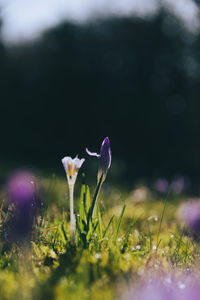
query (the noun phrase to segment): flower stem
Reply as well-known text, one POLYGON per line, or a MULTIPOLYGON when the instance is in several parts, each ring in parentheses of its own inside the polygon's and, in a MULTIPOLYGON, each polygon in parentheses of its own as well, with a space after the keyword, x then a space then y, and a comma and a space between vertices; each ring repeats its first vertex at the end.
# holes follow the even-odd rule
POLYGON ((74 189, 74 185, 69 185, 70 202, 70 226, 71 236, 71 240, 72 244, 75 244, 76 226, 76 221, 74 213, 73 205, 74 189))
POLYGON ((91 220, 92 222, 92 220, 94 213, 95 206, 99 193, 100 190, 102 185, 103 175, 104 174, 102 174, 98 182, 95 192, 92 202, 91 206, 88 213, 87 220, 87 233, 89 229, 89 224, 91 220))
POLYGON ((98 192, 97 193, 95 202, 92 214, 92 218, 94 218, 95 211, 98 198, 102 185, 103 182, 101 182, 99 188, 98 192))

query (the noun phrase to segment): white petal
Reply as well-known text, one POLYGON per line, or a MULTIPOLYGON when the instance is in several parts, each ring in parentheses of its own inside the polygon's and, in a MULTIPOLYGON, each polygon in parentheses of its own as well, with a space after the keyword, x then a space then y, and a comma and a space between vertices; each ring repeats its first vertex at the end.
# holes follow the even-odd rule
POLYGON ((74 157, 73 163, 75 167, 76 165, 77 169, 81 169, 80 168, 85 160, 83 157, 83 159, 79 159, 77 156, 75 159, 74 157))
POLYGON ((83 157, 79 162, 79 167, 80 169, 85 160, 83 157))
POLYGON ((62 159, 62 163, 65 169, 66 171, 67 169, 69 164, 73 162, 72 158, 68 156, 67 156, 62 159))
POLYGON ((89 148, 86 148, 86 151, 88 155, 93 156, 100 157, 100 154, 95 153, 97 152, 92 152, 87 149, 89 148))

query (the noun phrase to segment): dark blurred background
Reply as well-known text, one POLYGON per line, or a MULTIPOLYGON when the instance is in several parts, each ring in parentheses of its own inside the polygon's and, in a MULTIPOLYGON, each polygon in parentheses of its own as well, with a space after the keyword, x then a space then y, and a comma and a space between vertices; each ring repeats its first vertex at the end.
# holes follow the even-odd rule
POLYGON ((151 18, 141 18, 133 15, 125 16, 99 17, 82 24, 66 21, 46 30, 36 39, 8 44, 1 37, 0 52, 0 146, 0 160, 3 164, 28 164, 43 168, 61 170, 60 159, 66 155, 86 157, 85 146, 94 151, 99 151, 100 145, 104 137, 110 137, 116 172, 128 178, 147 178, 153 176, 171 176, 175 174, 183 174, 193 178, 198 178, 200 173, 200 30, 191 31, 175 14, 164 8, 160 8, 151 18))

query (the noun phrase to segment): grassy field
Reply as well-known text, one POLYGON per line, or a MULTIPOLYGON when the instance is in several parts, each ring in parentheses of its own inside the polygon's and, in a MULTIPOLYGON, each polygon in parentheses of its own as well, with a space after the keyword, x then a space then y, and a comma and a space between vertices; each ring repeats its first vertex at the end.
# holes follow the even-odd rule
MULTIPOLYGON (((90 190, 86 185, 76 185, 75 209, 78 228, 76 236, 76 244, 72 245, 70 241, 69 212, 68 187, 66 180, 54 176, 50 178, 43 178, 40 185, 43 209, 41 216, 37 217, 31 241, 17 245, 6 242, 2 239, 1 244, 0 267, 0 299, 30 299, 91 299, 95 300, 102 299, 123 299, 127 291, 145 278, 157 275, 163 278, 168 278, 173 273, 178 278, 189 272, 194 272, 198 277, 199 245, 193 238, 187 235, 177 216, 177 210, 180 204, 186 200, 184 196, 175 196, 170 193, 162 198, 152 193, 146 192, 145 187, 139 188, 145 190, 145 196, 140 193, 130 193, 125 190, 106 184, 100 193, 93 220, 87 227, 87 215, 95 189, 90 190)), ((1 196, 1 233, 3 231, 9 212, 3 190, 1 196)))

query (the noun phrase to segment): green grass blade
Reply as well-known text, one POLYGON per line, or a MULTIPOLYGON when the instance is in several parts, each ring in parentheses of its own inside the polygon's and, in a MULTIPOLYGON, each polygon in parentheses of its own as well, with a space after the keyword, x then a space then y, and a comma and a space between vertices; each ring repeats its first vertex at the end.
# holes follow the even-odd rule
POLYGON ((157 250, 159 246, 161 241, 159 239, 160 234, 161 230, 161 228, 162 224, 165 211, 167 202, 167 196, 165 199, 164 206, 162 212, 161 219, 160 220, 159 227, 157 235, 157 242, 156 245, 157 243, 156 248, 157 250))
POLYGON ((85 207, 86 197, 86 190, 87 188, 85 184, 83 184, 81 188, 80 203, 79 213, 80 215, 80 219, 79 223, 80 231, 83 231, 84 229, 84 224, 86 221, 85 207))
POLYGON ((97 205, 98 217, 99 227, 98 225, 99 231, 99 238, 102 239, 103 235, 102 219, 101 213, 99 205, 97 205))
POLYGON ((90 190, 88 184, 86 187, 86 199, 84 200, 86 200, 85 204, 85 208, 86 214, 88 214, 90 207, 90 190))
POLYGON ((62 222, 61 229, 65 239, 65 241, 68 241, 67 235, 64 227, 64 222, 62 222))
POLYGON ((114 214, 110 219, 108 224, 103 234, 103 239, 105 237, 106 233, 107 233, 110 226, 111 225, 114 218, 114 214))
POLYGON ((124 205, 121 212, 120 216, 115 229, 113 240, 115 241, 117 238, 119 231, 122 220, 126 206, 126 204, 124 204, 124 205))

